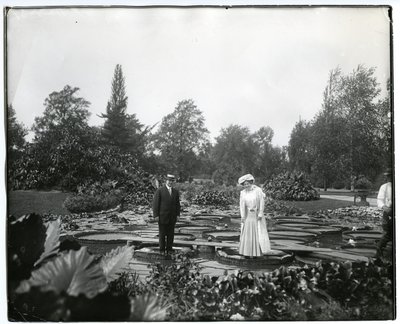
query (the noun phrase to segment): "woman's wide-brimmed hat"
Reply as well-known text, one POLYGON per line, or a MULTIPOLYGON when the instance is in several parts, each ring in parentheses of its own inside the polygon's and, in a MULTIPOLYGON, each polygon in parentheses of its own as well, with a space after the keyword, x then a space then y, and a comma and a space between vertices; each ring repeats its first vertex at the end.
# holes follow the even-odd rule
POLYGON ((241 185, 242 184, 246 181, 254 181, 254 177, 250 174, 245 174, 247 175, 244 175, 238 179, 238 183, 241 185))

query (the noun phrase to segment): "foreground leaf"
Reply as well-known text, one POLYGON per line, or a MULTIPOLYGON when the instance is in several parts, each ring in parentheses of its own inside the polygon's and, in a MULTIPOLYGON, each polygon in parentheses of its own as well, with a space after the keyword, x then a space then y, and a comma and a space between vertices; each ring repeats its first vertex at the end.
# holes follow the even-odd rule
POLYGON ((9 279, 18 281, 20 280, 29 278, 35 262, 40 258, 44 250, 44 243, 46 239, 46 229, 43 223, 40 215, 32 213, 31 214, 25 215, 13 221, 9 218, 7 229, 7 245, 8 267, 8 273, 9 279))
POLYGON ((40 286, 45 290, 53 290, 58 293, 65 292, 72 296, 77 296, 82 293, 90 299, 107 288, 107 283, 102 269, 99 265, 94 263, 94 257, 88 253, 85 246, 78 251, 71 250, 64 254, 60 255, 55 259, 45 264, 37 270, 33 271, 30 279, 21 283, 17 290, 18 293, 28 292, 31 286, 40 286))
POLYGON ((47 227, 46 234, 46 240, 44 246, 44 250, 42 254, 39 259, 35 262, 35 266, 39 264, 49 257, 53 256, 58 253, 60 245, 59 239, 60 237, 61 227, 61 223, 60 219, 57 219, 57 220, 49 223, 47 227))
POLYGON ((97 322, 120 321, 127 321, 129 318, 131 305, 129 297, 125 295, 116 296, 107 291, 97 295, 93 298, 89 299, 82 295, 75 297, 69 297, 67 301, 68 309, 70 313, 69 321, 78 322, 94 321, 97 322))
POLYGON ((120 273, 124 271, 124 268, 126 268, 131 260, 133 255, 133 247, 126 245, 112 250, 103 257, 100 263, 100 265, 103 270, 105 275, 108 282, 118 279, 120 273))

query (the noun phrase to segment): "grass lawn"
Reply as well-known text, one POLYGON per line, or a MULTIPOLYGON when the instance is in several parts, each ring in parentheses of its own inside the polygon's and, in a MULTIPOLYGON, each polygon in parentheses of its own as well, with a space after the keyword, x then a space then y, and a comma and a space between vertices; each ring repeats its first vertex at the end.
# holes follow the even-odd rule
POLYGON ((8 206, 8 214, 11 214, 17 217, 25 214, 32 213, 40 213, 38 214, 50 213, 60 215, 71 214, 68 210, 63 207, 63 203, 69 194, 67 193, 56 191, 22 191, 10 191, 7 196, 8 206))
MULTIPOLYGON (((68 210, 63 207, 63 203, 70 193, 63 193, 65 192, 55 191, 11 191, 8 195, 8 214, 12 214, 16 217, 33 212, 42 214, 45 213, 50 213, 60 215, 71 214, 68 210)), ((343 207, 351 206, 352 202, 340 200, 324 198, 314 201, 284 201, 286 205, 302 209, 306 213, 314 212, 319 210, 332 209, 343 207)))
MULTIPOLYGON (((342 190, 329 189, 326 191, 324 191, 321 187, 318 192, 321 195, 329 195, 342 196, 346 196, 353 197, 355 193, 349 190, 342 189, 342 190)), ((367 197, 370 198, 376 198, 378 191, 370 190, 370 191, 367 197)))
POLYGON ((284 203, 288 206, 299 208, 303 210, 303 211, 307 213, 314 212, 319 210, 334 209, 344 207, 353 206, 352 202, 348 201, 332 199, 324 198, 322 198, 318 200, 308 201, 285 201, 284 203))

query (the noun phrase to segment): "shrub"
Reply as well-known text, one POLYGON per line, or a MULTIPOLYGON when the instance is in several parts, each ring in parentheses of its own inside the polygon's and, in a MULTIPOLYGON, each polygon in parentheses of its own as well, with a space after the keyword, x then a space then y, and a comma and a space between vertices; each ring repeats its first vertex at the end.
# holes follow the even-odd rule
POLYGON ((265 193, 274 199, 282 200, 297 201, 304 201, 315 200, 319 199, 319 195, 317 191, 312 187, 310 181, 306 177, 304 173, 295 173, 285 172, 274 177, 273 179, 266 182, 263 187, 265 193))
POLYGON ((201 191, 203 187, 201 185, 194 183, 178 183, 177 182, 176 187, 179 191, 181 200, 185 200, 189 202, 192 202, 196 195, 201 191))
POLYGON ((121 190, 112 190, 107 193, 90 194, 80 193, 70 196, 64 201, 64 205, 66 209, 72 213, 95 212, 109 209, 113 208, 117 206, 122 202, 123 196, 121 190))
POLYGON ((202 192, 194 197, 193 202, 200 205, 225 206, 229 206, 232 202, 232 199, 226 194, 223 192, 215 190, 211 190, 213 191, 206 191, 202 192))
POLYGON ((368 178, 364 176, 360 176, 355 182, 355 189, 363 189, 367 190, 372 188, 372 183, 368 178))

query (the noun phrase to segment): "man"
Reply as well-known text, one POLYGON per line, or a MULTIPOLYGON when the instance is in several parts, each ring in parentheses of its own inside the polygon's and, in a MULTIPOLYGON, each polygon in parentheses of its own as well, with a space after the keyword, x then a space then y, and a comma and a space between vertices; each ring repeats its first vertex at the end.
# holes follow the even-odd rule
POLYGON ((175 175, 168 174, 166 178, 166 184, 156 190, 153 200, 153 217, 158 218, 159 230, 159 237, 160 253, 163 255, 172 253, 172 248, 174 237, 175 224, 180 214, 181 205, 180 204, 179 191, 173 187, 175 180, 175 175))
POLYGON ((380 187, 377 198, 377 207, 383 209, 383 216, 382 221, 383 235, 378 244, 377 248, 377 252, 376 256, 381 257, 384 249, 389 241, 392 241, 393 237, 393 220, 392 197, 392 173, 391 169, 387 169, 385 173, 384 172, 386 182, 380 187))

